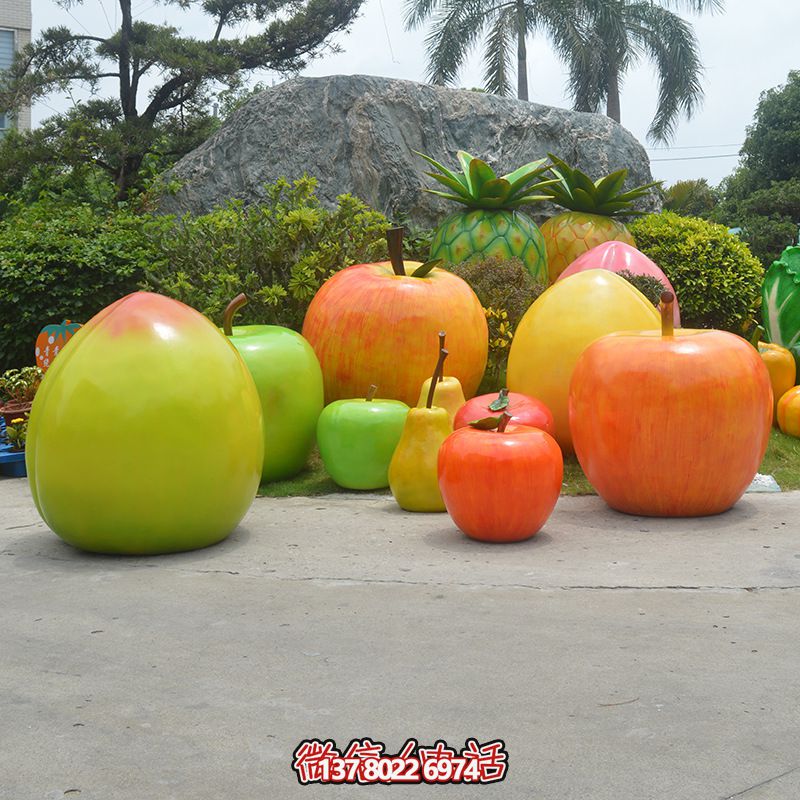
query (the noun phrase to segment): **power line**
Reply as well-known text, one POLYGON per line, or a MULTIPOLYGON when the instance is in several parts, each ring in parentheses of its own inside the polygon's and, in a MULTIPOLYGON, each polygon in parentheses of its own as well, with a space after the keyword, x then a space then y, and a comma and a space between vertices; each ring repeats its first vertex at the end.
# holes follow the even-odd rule
POLYGON ((742 143, 734 143, 732 144, 702 145, 703 146, 669 146, 646 148, 650 151, 673 150, 707 149, 734 147, 742 147, 742 143))
POLYGON ((68 8, 64 8, 67 14, 88 34, 91 32, 86 27, 75 15, 70 12, 68 8))
POLYGON ((111 23, 107 14, 105 8, 103 0, 98 0, 98 4, 99 4, 106 21, 109 28, 110 33, 114 34, 114 28, 112 28, 111 23))
POLYGON ((378 0, 380 11, 382 17, 389 49, 392 62, 396 64, 401 63, 396 60, 392 45, 388 24, 386 18, 382 0, 378 0))
POLYGON ((725 154, 711 155, 697 156, 683 157, 655 158, 649 160, 652 162, 680 161, 693 160, 713 159, 720 158, 726 158, 739 157, 739 153, 735 153, 733 154, 725 154))

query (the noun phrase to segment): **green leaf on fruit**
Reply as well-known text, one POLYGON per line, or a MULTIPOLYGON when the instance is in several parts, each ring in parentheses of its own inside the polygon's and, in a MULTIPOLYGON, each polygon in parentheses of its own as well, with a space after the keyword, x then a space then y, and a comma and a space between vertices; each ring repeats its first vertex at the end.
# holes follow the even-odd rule
POLYGON ((501 411, 507 408, 509 404, 509 399, 508 395, 501 392, 498 397, 488 406, 489 410, 494 411, 501 411))
POLYGON ((496 429, 499 425, 501 418, 499 417, 490 416, 488 417, 473 421, 469 423, 470 427, 481 430, 491 430, 496 429))
POLYGON ((424 278, 435 268, 439 267, 444 263, 444 259, 434 259, 423 264, 412 273, 411 277, 420 278, 424 278))

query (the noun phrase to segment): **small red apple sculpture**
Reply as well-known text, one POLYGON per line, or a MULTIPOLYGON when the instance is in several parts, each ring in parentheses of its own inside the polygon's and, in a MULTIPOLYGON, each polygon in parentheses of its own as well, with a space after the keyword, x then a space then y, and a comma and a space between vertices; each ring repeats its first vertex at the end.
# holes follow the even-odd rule
MULTIPOLYGON (((674 287, 659 266, 640 251, 631 245, 620 241, 607 241, 585 252, 574 261, 561 273, 558 280, 567 278, 577 273, 592 269, 603 269, 618 273, 627 271, 635 275, 644 275, 655 278, 661 282, 666 289, 675 295, 674 287)), ((681 324, 678 300, 676 299, 673 306, 674 324, 677 328, 681 324)))
POLYGON ((438 458, 439 487, 448 512, 457 526, 469 537, 492 543, 520 541, 534 536, 543 526, 554 509, 561 489, 563 474, 563 460, 560 447, 549 434, 539 429, 509 423, 511 416, 505 411, 498 424, 495 418, 475 423, 497 425, 493 430, 467 425, 453 432, 441 445, 438 458))
POLYGON ((538 428, 552 435, 554 430, 554 420, 552 412, 544 403, 531 396, 515 392, 510 392, 505 388, 498 394, 488 394, 475 397, 463 404, 456 414, 454 420, 454 430, 490 416, 495 416, 499 419, 503 412, 507 412, 514 424, 538 428))
POLYGON ((569 414, 573 443, 581 467, 600 496, 614 509, 636 515, 675 517, 712 515, 726 511, 740 499, 755 475, 767 448, 772 416, 772 391, 767 370, 756 350, 739 336, 716 330, 673 330, 672 294, 666 291, 662 297, 662 332, 624 332, 604 336, 586 348, 575 366, 570 387, 569 414))
POLYGON ((427 346, 446 324, 452 355, 448 364, 448 373, 459 380, 466 397, 473 396, 484 374, 488 350, 488 330, 484 312, 477 297, 467 283, 455 275, 429 264, 402 261, 402 228, 389 231, 391 262, 355 265, 338 272, 324 283, 308 307, 302 333, 317 353, 323 372, 326 403, 345 398, 359 397, 371 383, 379 384, 384 398, 400 400, 412 407, 417 402, 421 387, 436 360, 438 350, 427 346))

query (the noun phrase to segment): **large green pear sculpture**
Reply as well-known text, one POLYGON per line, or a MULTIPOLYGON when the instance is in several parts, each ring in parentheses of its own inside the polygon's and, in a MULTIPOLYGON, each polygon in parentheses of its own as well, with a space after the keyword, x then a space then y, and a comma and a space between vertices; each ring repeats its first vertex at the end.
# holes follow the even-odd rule
POLYGON ((154 554, 194 549, 217 543, 233 530, 249 508, 259 485, 263 456, 262 415, 257 389, 240 355, 210 321, 186 305, 156 294, 140 292, 126 296, 95 315, 73 338, 47 372, 34 401, 28 431, 26 463, 34 501, 46 524, 65 541, 88 551, 125 554, 154 554))

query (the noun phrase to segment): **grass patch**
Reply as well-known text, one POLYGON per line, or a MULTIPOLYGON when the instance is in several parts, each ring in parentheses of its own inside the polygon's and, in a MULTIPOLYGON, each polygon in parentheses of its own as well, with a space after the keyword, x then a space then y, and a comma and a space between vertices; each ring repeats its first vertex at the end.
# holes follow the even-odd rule
MULTIPOLYGON (((290 479, 268 483, 264 483, 259 487, 258 496, 267 497, 281 497, 312 496, 343 493, 358 494, 359 492, 342 488, 335 483, 327 473, 317 450, 314 449, 304 469, 297 475, 290 479)), ((388 490, 374 490, 379 493, 388 490)))
POLYGON ((783 491, 800 490, 800 439, 786 435, 773 428, 765 457, 758 472, 773 475, 783 491))
MULTIPOLYGON (((304 469, 296 476, 288 480, 262 484, 258 492, 259 496, 276 497, 314 496, 329 494, 347 493, 356 494, 358 493, 339 487, 327 474, 317 451, 314 451, 304 469)), ((774 476, 783 491, 800 490, 800 439, 785 435, 773 428, 765 457, 758 472, 774 476)), ((583 472, 575 456, 570 456, 565 459, 562 495, 570 496, 591 495, 596 493, 583 472)))
POLYGON ((564 463, 563 483, 561 494, 567 496, 594 495, 596 492, 589 482, 579 464, 576 457, 573 455, 565 458, 564 463))
MULTIPOLYGON (((359 493, 338 486, 327 473, 317 450, 313 451, 305 468, 296 476, 287 480, 261 484, 258 495, 264 497, 279 497, 314 496, 344 493, 355 494, 359 493)), ((572 496, 596 494, 586 478, 575 457, 571 456, 565 460, 562 494, 572 496)), ((385 490, 376 490, 372 493, 389 492, 385 490)))
POLYGON ((346 491, 337 485, 329 476, 325 470, 321 459, 316 449, 311 455, 305 467, 298 475, 286 480, 264 483, 259 487, 258 496, 273 497, 315 496, 327 494, 342 493, 346 491))

